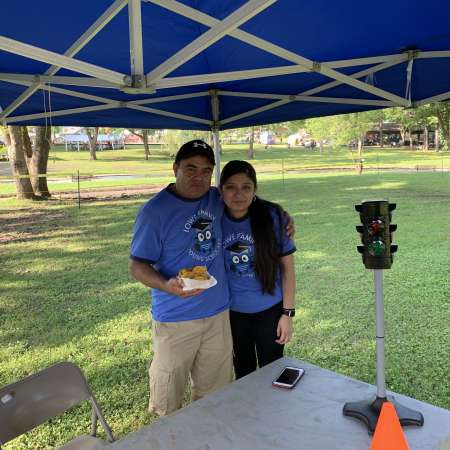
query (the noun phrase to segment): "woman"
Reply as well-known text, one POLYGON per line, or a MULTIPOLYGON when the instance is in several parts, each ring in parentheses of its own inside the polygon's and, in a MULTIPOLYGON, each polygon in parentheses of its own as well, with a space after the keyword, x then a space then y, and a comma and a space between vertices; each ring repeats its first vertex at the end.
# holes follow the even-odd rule
POLYGON ((265 365, 283 356, 284 345, 289 342, 292 336, 292 318, 295 312, 295 277, 293 253, 296 249, 294 243, 285 235, 285 225, 281 208, 275 204, 256 197, 257 183, 255 169, 245 161, 234 160, 226 164, 222 171, 220 181, 220 191, 226 207, 222 223, 225 260, 231 294, 230 318, 233 340, 234 364, 236 379, 240 378, 265 365))

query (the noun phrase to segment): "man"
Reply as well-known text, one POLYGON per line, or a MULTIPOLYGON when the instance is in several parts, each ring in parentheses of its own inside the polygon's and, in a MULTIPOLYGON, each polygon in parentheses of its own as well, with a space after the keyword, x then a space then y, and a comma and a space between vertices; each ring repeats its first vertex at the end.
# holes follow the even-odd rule
POLYGON ((176 181, 165 188, 143 206, 137 215, 131 247, 130 272, 139 281, 152 289, 152 323, 154 356, 149 370, 151 395, 148 409, 160 415, 165 415, 181 407, 187 380, 190 374, 192 381, 192 399, 195 400, 225 386, 232 381, 232 341, 229 323, 229 294, 223 259, 221 222, 223 210, 218 191, 210 186, 215 161, 212 148, 203 141, 194 140, 184 144, 177 153, 173 168, 176 181), (208 272, 217 279, 217 284, 209 289, 185 291, 177 276, 180 269, 197 265, 207 266, 208 272))

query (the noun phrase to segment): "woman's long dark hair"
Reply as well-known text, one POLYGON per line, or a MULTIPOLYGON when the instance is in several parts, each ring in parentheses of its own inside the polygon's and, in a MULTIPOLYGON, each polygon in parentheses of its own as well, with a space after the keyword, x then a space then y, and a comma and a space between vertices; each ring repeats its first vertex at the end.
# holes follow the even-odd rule
MULTIPOLYGON (((279 222, 280 234, 284 232, 284 227, 282 221, 282 210, 280 206, 274 203, 261 199, 256 195, 254 200, 249 207, 249 215, 252 233, 255 244, 255 250, 254 271, 261 285, 263 293, 274 294, 276 281, 280 268, 280 262, 279 257, 281 240, 282 236, 276 236, 272 216, 270 212, 270 208, 275 208, 279 222)), ((252 165, 244 161, 238 160, 234 160, 227 163, 222 170, 220 180, 221 189, 228 179, 234 175, 243 173, 253 182, 256 190, 257 184, 256 172, 252 165)))

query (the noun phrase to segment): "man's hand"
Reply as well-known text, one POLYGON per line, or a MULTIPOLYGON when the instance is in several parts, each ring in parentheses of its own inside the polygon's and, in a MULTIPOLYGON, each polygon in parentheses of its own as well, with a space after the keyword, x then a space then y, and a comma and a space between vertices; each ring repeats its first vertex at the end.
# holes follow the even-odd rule
POLYGON ((185 291, 183 291, 183 284, 181 280, 175 277, 167 279, 147 263, 142 262, 131 259, 130 262, 130 272, 132 276, 146 286, 158 289, 180 297, 191 297, 200 294, 204 289, 196 289, 185 291))
POLYGON ((190 297, 203 293, 204 289, 195 289, 183 291, 184 286, 182 280, 177 277, 175 277, 167 280, 164 285, 164 291, 166 292, 183 298, 190 297))

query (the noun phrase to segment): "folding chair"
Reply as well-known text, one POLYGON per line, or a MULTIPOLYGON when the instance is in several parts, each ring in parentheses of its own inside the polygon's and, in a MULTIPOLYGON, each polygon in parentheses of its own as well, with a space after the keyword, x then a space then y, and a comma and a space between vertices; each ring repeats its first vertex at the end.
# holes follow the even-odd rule
POLYGON ((91 434, 77 437, 59 449, 61 450, 94 450, 109 444, 96 437, 97 425, 97 420, 101 422, 110 443, 114 440, 110 429, 82 372, 75 364, 68 362, 61 362, 0 389, 0 446, 17 437, 29 431, 37 426, 79 404, 84 401, 89 400, 92 406, 92 419, 91 434))

